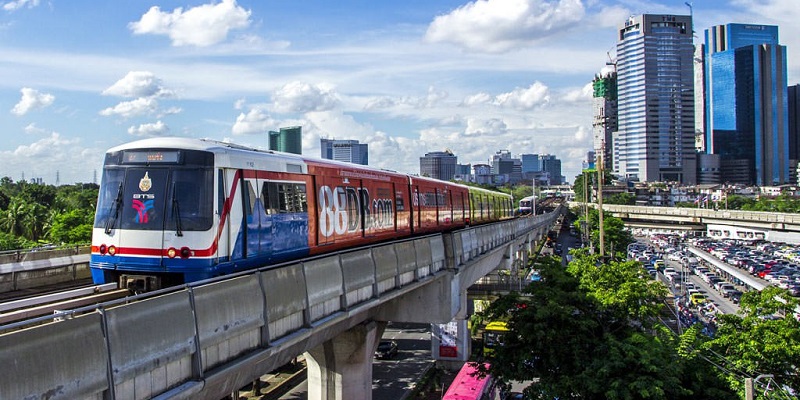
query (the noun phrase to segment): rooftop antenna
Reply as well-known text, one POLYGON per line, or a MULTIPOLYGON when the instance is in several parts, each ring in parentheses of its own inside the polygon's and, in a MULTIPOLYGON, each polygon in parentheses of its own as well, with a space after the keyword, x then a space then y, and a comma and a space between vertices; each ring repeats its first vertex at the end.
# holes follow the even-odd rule
POLYGON ((690 14, 692 34, 693 38, 695 35, 694 27, 693 14, 693 2, 688 2, 688 1, 683 3, 689 8, 690 14))

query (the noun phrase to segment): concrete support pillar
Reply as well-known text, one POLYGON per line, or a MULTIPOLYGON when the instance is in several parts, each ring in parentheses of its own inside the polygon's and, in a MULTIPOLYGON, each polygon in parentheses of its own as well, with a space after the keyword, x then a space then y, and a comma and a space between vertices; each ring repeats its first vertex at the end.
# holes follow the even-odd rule
POLYGON ((468 327, 467 320, 463 317, 459 318, 458 315, 454 320, 447 324, 433 324, 432 329, 431 341, 432 347, 431 349, 433 357, 439 366, 449 370, 457 370, 464 362, 468 360, 471 353, 471 336, 468 327))
POLYGON ((386 326, 386 322, 376 322, 372 321, 356 326, 306 353, 306 357, 308 376, 308 399, 317 400, 340 400, 361 399, 370 400, 372 396, 372 364, 374 352, 386 326))

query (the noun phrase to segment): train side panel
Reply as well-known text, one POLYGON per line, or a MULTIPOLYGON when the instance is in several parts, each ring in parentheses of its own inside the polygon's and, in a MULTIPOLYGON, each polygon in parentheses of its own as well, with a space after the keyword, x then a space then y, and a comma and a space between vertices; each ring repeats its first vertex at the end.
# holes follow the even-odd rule
POLYGON ((309 232, 310 242, 317 244, 311 248, 311 253, 315 254, 411 234, 411 211, 409 207, 408 182, 407 177, 399 174, 331 163, 308 161, 309 172, 314 178, 314 186, 315 208, 309 208, 309 218, 314 222, 315 230, 309 232))

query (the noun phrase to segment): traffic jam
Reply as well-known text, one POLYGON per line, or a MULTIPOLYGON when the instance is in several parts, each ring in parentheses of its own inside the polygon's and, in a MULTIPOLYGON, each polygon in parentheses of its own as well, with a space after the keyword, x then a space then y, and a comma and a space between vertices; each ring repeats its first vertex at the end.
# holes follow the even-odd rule
MULTIPOLYGON (((739 301, 743 293, 750 290, 760 290, 767 286, 772 285, 785 289, 791 296, 800 297, 800 246, 761 241, 757 243, 727 240, 715 240, 702 237, 688 238, 675 234, 638 234, 636 242, 628 247, 627 258, 641 262, 652 278, 661 280, 667 285, 674 297, 675 314, 677 314, 678 329, 699 323, 703 323, 703 333, 713 337, 716 327, 717 315, 737 312, 739 301)), ((800 319, 800 314, 795 313, 795 317, 800 319)))

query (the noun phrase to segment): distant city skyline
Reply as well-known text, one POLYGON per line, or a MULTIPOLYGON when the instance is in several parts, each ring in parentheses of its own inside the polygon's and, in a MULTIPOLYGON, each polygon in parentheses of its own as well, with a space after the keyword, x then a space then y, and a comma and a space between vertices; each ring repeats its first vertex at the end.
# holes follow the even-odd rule
POLYGON ((646 13, 682 15, 693 14, 695 32, 734 21, 779 26, 787 49, 788 85, 797 84, 800 77, 800 27, 797 0, 770 0, 766 3, 713 0, 693 3, 691 10, 681 1, 573 0, 524 0, 513 4, 503 0, 452 0, 372 3, 369 8, 358 2, 261 2, 250 0, 193 0, 152 4, 138 2, 100 3, 84 0, 47 2, 18 0, 2 2, 0 13, 0 109, 7 113, 0 121, 4 139, 0 146, 0 175, 16 180, 41 178, 45 184, 91 182, 108 148, 141 138, 165 136, 208 138, 268 149, 267 133, 288 126, 302 126, 302 154, 317 158, 320 137, 345 137, 370 145, 370 166, 417 174, 419 159, 426 152, 450 147, 464 163, 485 162, 487 149, 507 148, 522 154, 555 154, 562 160, 563 175, 570 181, 580 173, 584 153, 592 148, 592 79, 615 54, 617 25, 630 16, 646 13))

